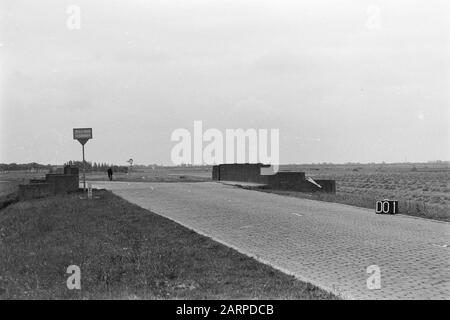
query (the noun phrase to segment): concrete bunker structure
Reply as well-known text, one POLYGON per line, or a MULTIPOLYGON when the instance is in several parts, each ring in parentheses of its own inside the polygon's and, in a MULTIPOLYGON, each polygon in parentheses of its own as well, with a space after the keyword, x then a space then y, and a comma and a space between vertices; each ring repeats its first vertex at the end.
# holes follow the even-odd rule
POLYGON ((293 171, 280 171, 272 175, 261 175, 261 168, 270 167, 270 165, 260 164, 262 163, 252 164, 245 163, 247 164, 222 164, 213 166, 212 175, 212 179, 218 181, 235 181, 256 183, 260 184, 264 184, 266 188, 282 190, 289 190, 309 193, 318 192, 335 193, 336 191, 335 180, 324 180, 322 179, 314 180, 320 187, 310 181, 306 177, 305 172, 293 171))
POLYGON ((59 194, 64 194, 70 192, 77 191, 79 187, 79 171, 78 167, 72 166, 64 166, 64 174, 50 173, 45 175, 45 179, 31 179, 28 184, 19 185, 18 190, 18 196, 19 200, 25 200, 59 194))

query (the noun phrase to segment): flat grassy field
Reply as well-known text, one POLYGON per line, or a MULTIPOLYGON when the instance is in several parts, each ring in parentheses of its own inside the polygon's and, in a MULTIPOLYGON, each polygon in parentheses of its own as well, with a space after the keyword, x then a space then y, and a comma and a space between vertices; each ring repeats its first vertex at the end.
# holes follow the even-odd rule
POLYGON ((282 170, 294 170, 305 171, 308 176, 319 179, 336 179, 336 195, 320 194, 308 195, 295 192, 275 191, 277 193, 325 201, 335 202, 369 208, 375 208, 375 200, 387 199, 398 200, 400 213, 427 218, 450 221, 450 168, 448 164, 425 163, 421 164, 401 164, 347 165, 299 165, 283 166, 282 170))
POLYGON ((337 193, 356 193, 365 194, 369 193, 387 197, 397 197, 404 200, 417 201, 422 201, 431 204, 437 204, 446 205, 450 204, 450 168, 448 165, 426 164, 412 165, 401 164, 397 165, 341 165, 343 166, 334 165, 330 166, 324 165, 314 167, 296 166, 290 166, 285 169, 292 169, 305 170, 310 176, 319 178, 330 179, 336 179, 337 193))
POLYGON ((79 193, 15 203, 0 211, 0 299, 242 299, 336 299, 336 297, 285 274, 196 233, 172 221, 136 206, 104 190, 94 190, 94 199, 88 201, 79 193), (78 265, 81 270, 81 290, 69 290, 65 284, 69 276, 66 272, 68 265, 78 265))

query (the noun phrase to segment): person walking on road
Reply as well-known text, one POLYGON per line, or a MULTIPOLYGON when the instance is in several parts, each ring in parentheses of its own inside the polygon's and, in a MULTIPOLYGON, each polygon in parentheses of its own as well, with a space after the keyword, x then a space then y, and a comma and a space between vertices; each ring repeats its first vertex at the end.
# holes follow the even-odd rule
POLYGON ((112 168, 108 168, 108 169, 107 171, 109 180, 112 181, 113 176, 113 172, 112 168))

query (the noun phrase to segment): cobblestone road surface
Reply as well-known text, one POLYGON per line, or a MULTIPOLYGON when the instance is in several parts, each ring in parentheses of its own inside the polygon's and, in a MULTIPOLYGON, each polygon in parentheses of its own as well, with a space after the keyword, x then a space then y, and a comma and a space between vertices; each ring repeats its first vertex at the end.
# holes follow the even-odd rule
POLYGON ((400 215, 377 215, 371 210, 336 204, 282 196, 243 189, 212 182, 202 183, 155 183, 95 182, 94 186, 107 188, 129 201, 175 221, 288 273, 293 274, 299 278, 350 299, 448 299, 450 295, 450 245, 450 224, 400 215), (381 289, 368 289, 367 281, 374 273, 367 273, 367 267, 373 265, 379 266, 381 278, 381 289))

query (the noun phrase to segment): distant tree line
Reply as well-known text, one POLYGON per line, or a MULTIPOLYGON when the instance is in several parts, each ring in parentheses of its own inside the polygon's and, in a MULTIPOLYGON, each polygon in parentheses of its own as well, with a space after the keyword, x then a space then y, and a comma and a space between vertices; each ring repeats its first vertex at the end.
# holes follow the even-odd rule
POLYGON ((33 171, 50 170, 53 166, 49 164, 45 165, 33 162, 31 163, 19 164, 15 163, 11 163, 7 164, 1 163, 0 166, 0 171, 33 171))
MULTIPOLYGON (((85 163, 85 167, 86 171, 107 171, 108 168, 113 168, 111 169, 115 172, 120 172, 127 173, 128 171, 128 166, 121 166, 105 163, 101 163, 86 161, 85 163)), ((71 161, 73 160, 66 162, 65 165, 72 165, 77 166, 81 169, 83 166, 83 162, 81 161, 71 161)))

